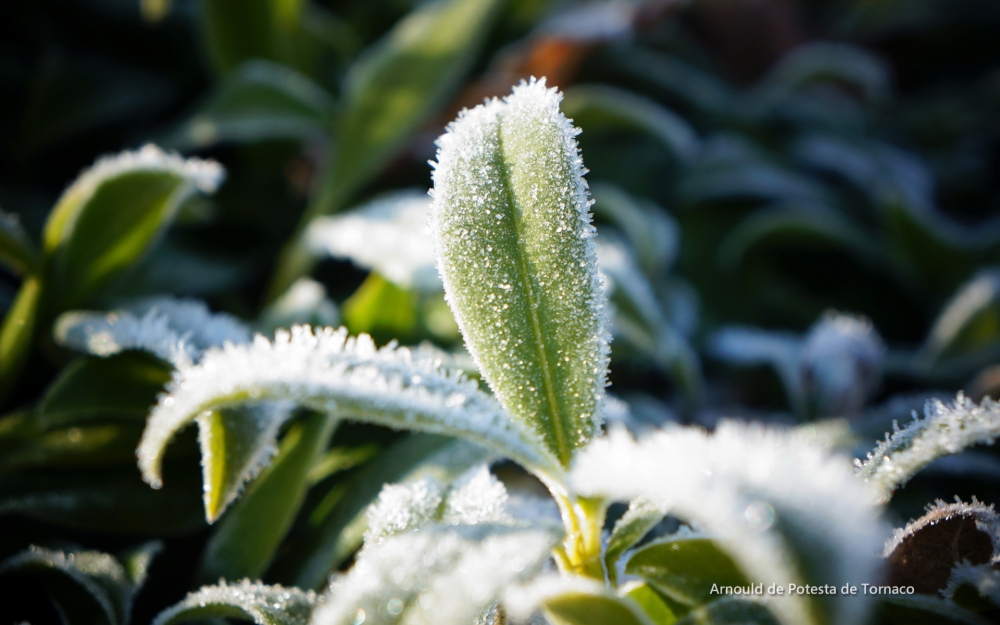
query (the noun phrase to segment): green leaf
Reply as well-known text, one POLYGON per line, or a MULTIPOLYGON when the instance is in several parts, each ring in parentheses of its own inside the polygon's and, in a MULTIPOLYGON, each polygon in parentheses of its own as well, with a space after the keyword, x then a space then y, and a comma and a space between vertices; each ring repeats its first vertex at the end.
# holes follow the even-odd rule
POLYGON ((699 137, 686 120, 652 100, 618 88, 596 85, 584 85, 567 89, 563 106, 564 113, 589 132, 609 124, 634 128, 648 133, 659 141, 674 159, 683 164, 690 162, 697 156, 701 148, 699 137))
POLYGON ((37 247, 30 239, 23 229, 17 215, 0 211, 0 262, 17 275, 24 277, 36 273, 41 265, 41 256, 37 247))
POLYGON ((243 580, 238 583, 228 584, 223 581, 214 586, 205 586, 190 594, 182 601, 161 612, 153 621, 153 625, 168 625, 214 618, 230 618, 253 621, 257 625, 307 625, 311 614, 317 602, 317 597, 313 591, 305 592, 293 587, 284 587, 243 580))
POLYGON ((53 312, 79 307, 100 287, 141 258, 171 222, 181 204, 196 191, 213 192, 222 179, 223 171, 217 163, 168 155, 150 144, 140 150, 102 159, 82 174, 64 193, 48 218, 43 237, 46 260, 46 293, 49 309, 53 312))
POLYGON ((120 533, 136 535, 168 535, 188 533, 204 528, 204 516, 200 495, 201 474, 192 458, 185 458, 188 462, 181 464, 168 464, 165 473, 172 483, 161 491, 154 491, 141 481, 132 465, 108 468, 85 468, 77 467, 57 469, 43 468, 19 471, 13 474, 0 476, 0 514, 17 514, 66 527, 104 533, 120 533))
POLYGON ((653 280, 665 274, 677 257, 680 245, 678 225, 665 209, 651 202, 632 197, 617 186, 606 183, 595 183, 590 188, 595 201, 593 209, 595 216, 611 221, 624 233, 636 254, 644 273, 653 280))
MULTIPOLYGON (((300 235, 315 217, 340 210, 356 191, 375 175, 412 135, 444 102, 474 61, 502 0, 434 0, 422 4, 397 24, 389 34, 354 63, 346 78, 341 117, 336 132, 338 149, 323 179, 322 186, 310 205, 300 227, 300 235)), ((284 291, 294 280, 307 272, 312 261, 303 241, 295 239, 282 256, 271 287, 272 298, 284 291)))
POLYGON ((560 95, 539 81, 519 85, 505 101, 496 100, 462 114, 441 139, 435 172, 432 223, 446 293, 469 349, 498 399, 513 416, 536 432, 564 466, 568 466, 574 451, 594 436, 607 373, 608 347, 604 298, 597 271, 582 163, 574 137, 577 132, 559 110, 560 95))
POLYGON ((210 59, 217 72, 224 75, 246 61, 253 59, 269 59, 300 67, 307 62, 308 54, 300 23, 305 3, 301 0, 206 0, 201 7, 202 28, 210 59))
POLYGON ((5 416, 0 422, 0 473, 31 467, 71 467, 131 464, 134 458, 134 449, 142 430, 142 423, 116 423, 72 425, 53 428, 46 428, 37 417, 28 411, 5 416))
POLYGON ((337 326, 340 320, 340 312, 337 306, 327 295, 326 288, 320 283, 309 278, 300 278, 282 295, 262 311, 255 326, 261 331, 269 335, 279 328, 287 328, 301 324, 320 326, 337 326))
POLYGON ((938 315, 918 355, 927 366, 944 357, 952 357, 972 353, 995 345, 1000 339, 1000 269, 983 269, 961 287, 938 315))
POLYGON ((142 423, 155 402, 158 394, 170 378, 170 369, 162 361, 146 354, 132 351, 105 358, 79 357, 64 368, 46 391, 37 409, 37 418, 44 427, 67 426, 96 421, 125 420, 142 423))
POLYGON ((20 573, 40 576, 49 588, 53 600, 72 624, 103 623, 107 625, 128 625, 134 597, 145 581, 149 563, 162 546, 159 542, 150 542, 126 554, 120 560, 108 554, 94 551, 57 551, 35 546, 0 563, 0 574, 20 573), (81 606, 77 596, 79 590, 85 591, 91 605, 81 606), (72 589, 61 583, 66 578, 72 583, 72 589))
POLYGON ((631 584, 624 596, 635 602, 652 621, 658 625, 671 625, 676 622, 677 618, 655 590, 654 590, 645 582, 631 584))
POLYGON ((547 617, 557 625, 604 625, 612 623, 619 625, 654 625, 654 621, 628 599, 620 598, 609 593, 595 594, 580 592, 568 592, 546 599, 544 606, 547 617))
POLYGON ((713 585, 722 586, 747 586, 749 582, 744 574, 728 555, 721 550, 712 539, 692 534, 682 534, 654 542, 641 548, 630 557, 625 568, 626 573, 641 577, 661 593, 673 611, 683 614, 692 609, 720 598, 720 594, 712 592, 713 585))
MULTIPOLYGON (((267 568, 300 508, 308 487, 307 474, 328 444, 336 422, 324 414, 310 414, 302 423, 294 425, 282 441, 281 448, 272 465, 253 482, 248 491, 222 520, 206 546, 198 575, 201 580, 238 579, 245 577, 259 578, 267 568)), ((212 503, 224 501, 221 496, 209 498, 206 494, 206 514, 210 515, 220 509, 212 503)), ((203 452, 203 462, 207 468, 211 464, 203 452)))
POLYGON ((642 540, 649 531, 662 521, 667 511, 665 507, 640 499, 632 501, 624 514, 615 524, 609 537, 605 548, 604 561, 605 571, 612 585, 616 587, 618 578, 618 561, 624 553, 642 540))
POLYGON ((369 275, 358 289, 342 306, 344 321, 353 333, 377 333, 395 337, 406 336, 412 333, 416 324, 418 299, 417 294, 412 291, 401 288, 374 272, 369 275))
POLYGON ((693 610, 680 620, 676 621, 675 625, 778 625, 779 622, 764 605, 750 601, 728 598, 723 598, 693 610))
POLYGON ((776 103, 788 97, 792 92, 817 82, 831 82, 843 84, 856 88, 869 105, 879 105, 891 96, 891 84, 889 68, 882 60, 863 48, 848 44, 825 42, 816 42, 797 47, 780 61, 757 89, 756 97, 771 103, 776 103))
POLYGON ((466 442, 433 435, 416 434, 405 437, 387 448, 355 476, 343 484, 336 484, 325 493, 309 512, 307 529, 301 533, 286 561, 276 564, 274 574, 302 588, 322 588, 330 574, 361 546, 363 534, 367 528, 366 509, 387 483, 410 482, 428 476, 444 481, 452 479, 476 464, 490 461, 496 455, 484 448, 466 442))
POLYGON ((6 395, 17 380, 30 350, 41 290, 41 280, 33 277, 23 283, 0 328, 0 398, 6 395))
MULTIPOLYGON (((200 415, 197 419, 201 449, 206 520, 212 524, 239 494, 244 484, 258 474, 276 452, 278 430, 290 416, 294 406, 286 402, 273 402, 229 408, 225 408, 200 415)), ((276 516, 279 511, 272 511, 276 516)), ((228 578, 236 579, 239 575, 228 578)))
POLYGON ((170 134, 166 140, 167 145, 182 150, 202 149, 223 142, 252 142, 270 139, 327 139, 335 102, 328 93, 305 76, 289 67, 266 61, 257 60, 244 63, 224 78, 198 112, 170 134))
POLYGON ((181 428, 203 412, 272 400, 289 400, 307 408, 337 417, 412 430, 462 437, 492 449, 545 476, 560 476, 560 466, 531 432, 511 419, 491 397, 479 390, 475 382, 441 368, 439 360, 390 345, 379 351, 367 335, 349 339, 346 330, 321 329, 314 335, 309 327, 297 326, 290 332, 278 331, 273 344, 259 335, 251 345, 234 345, 208 350, 197 365, 182 365, 150 417, 137 453, 144 479, 154 487, 162 483, 159 468, 165 446, 181 428))

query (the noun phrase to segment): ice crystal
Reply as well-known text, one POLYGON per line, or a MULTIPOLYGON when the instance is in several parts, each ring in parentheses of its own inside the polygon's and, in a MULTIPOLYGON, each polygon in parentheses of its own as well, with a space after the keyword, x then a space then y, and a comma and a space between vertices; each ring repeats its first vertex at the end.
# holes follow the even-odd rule
POLYGON ((164 447, 179 429, 206 411, 269 400, 289 400, 306 407, 339 416, 388 426, 461 437, 486 446, 536 471, 558 476, 559 467, 532 433, 511 419, 493 398, 479 390, 476 383, 455 372, 442 369, 438 360, 414 357, 410 350, 391 345, 378 349, 368 335, 349 338, 346 329, 323 328, 315 332, 307 326, 295 326, 290 331, 278 330, 272 342, 259 334, 250 345, 229 344, 206 351, 198 365, 181 365, 149 418, 138 449, 139 465, 145 480, 153 486, 160 485, 160 464, 164 447))
POLYGON ((159 614, 152 625, 168 625, 222 615, 235 616, 234 611, 258 625, 306 625, 315 606, 320 603, 320 598, 312 591, 303 591, 297 588, 263 584, 245 579, 234 583, 220 581, 219 585, 203 587, 191 593, 183 600, 159 614))
POLYGON ((223 313, 211 313, 203 303, 195 300, 177 300, 169 298, 150 298, 110 313, 75 311, 65 313, 57 319, 53 332, 56 341, 64 346, 98 356, 106 357, 128 350, 144 350, 178 366, 197 360, 205 348, 226 343, 244 343, 249 341, 250 331, 236 319, 223 313))
POLYGON ((608 344, 605 301, 597 269, 585 172, 575 139, 577 131, 559 110, 561 94, 535 79, 515 87, 512 95, 462 112, 438 140, 439 152, 435 167, 431 226, 445 292, 468 347, 495 394, 514 417, 532 426, 564 465, 568 463, 574 449, 585 443, 597 430, 596 417, 607 380, 608 344))
MULTIPOLYGON (((723 421, 712 436, 699 429, 673 427, 635 442, 621 430, 597 441, 581 454, 570 476, 572 485, 581 493, 623 500, 642 497, 665 506, 673 514, 698 523, 724 548, 753 580, 782 585, 804 582, 834 584, 872 582, 876 575, 878 553, 885 533, 868 487, 852 475, 849 463, 800 433, 723 421), (775 514, 778 523, 753 525, 749 511, 764 507, 775 514), (821 557, 823 561, 800 569, 797 564, 821 557), (821 575, 822 579, 805 579, 805 570, 821 575), (807 536, 810 548, 797 550, 807 536)), ((798 596, 775 597, 774 609, 783 624, 815 623, 809 597, 798 596)), ((868 598, 859 595, 830 598, 831 623, 858 623, 866 612, 868 598)))
POLYGON ((414 482, 384 486, 376 502, 371 505, 366 513, 368 525, 364 540, 366 549, 382 542, 388 537, 435 523, 470 525, 509 522, 513 520, 505 511, 507 493, 503 484, 493 476, 484 464, 467 471, 449 485, 430 476, 414 482))
POLYGON ((896 529, 890 539, 886 541, 883 551, 883 557, 889 557, 910 537, 924 529, 938 525, 941 521, 958 517, 974 518, 977 529, 988 536, 992 542, 994 554, 1000 550, 1000 519, 995 512, 993 505, 987 506, 979 502, 974 497, 971 503, 962 502, 956 497, 956 503, 946 503, 939 499, 927 507, 925 514, 915 521, 910 521, 905 527, 896 529))
POLYGON ((424 190, 405 190, 384 195, 353 211, 330 217, 320 217, 311 223, 307 237, 308 245, 316 252, 326 253, 336 258, 349 259, 362 268, 374 270, 399 286, 425 292, 438 292, 443 288, 435 266, 434 247, 428 223, 430 206, 430 200, 424 190))
POLYGON ((922 420, 914 414, 914 420, 901 429, 894 422, 894 432, 877 445, 864 461, 856 460, 858 475, 879 488, 884 498, 888 499, 896 488, 903 485, 917 472, 939 457, 957 453, 968 447, 978 444, 991 444, 1000 434, 1000 404, 987 397, 978 406, 960 392, 955 400, 950 406, 934 398, 926 403, 922 420))
POLYGON ((393 536, 365 551, 351 571, 332 584, 325 604, 316 610, 311 625, 374 625, 396 623, 412 625, 466 625, 491 608, 504 589, 512 583, 530 578, 539 570, 560 537, 550 528, 527 528, 502 525, 481 524, 473 526, 431 526, 419 531, 393 536))

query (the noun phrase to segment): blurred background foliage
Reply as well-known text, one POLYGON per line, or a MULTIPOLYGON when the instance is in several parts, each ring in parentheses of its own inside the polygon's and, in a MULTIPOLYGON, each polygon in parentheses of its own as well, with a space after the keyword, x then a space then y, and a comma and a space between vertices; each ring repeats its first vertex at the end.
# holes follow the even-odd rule
MULTIPOLYGON (((187 197, 168 230, 112 277, 71 303, 44 300, 21 372, 4 368, 7 416, 0 419, 0 514, 0 553, 4 557, 35 543, 72 542, 115 552, 146 536, 168 541, 136 606, 135 622, 143 622, 193 587, 201 554, 212 535, 202 519, 196 445, 192 436, 172 449, 166 489, 153 492, 138 479, 133 453, 146 413, 170 372, 161 362, 136 353, 74 360, 49 337, 49 325, 68 308, 110 309, 131 298, 160 294, 199 298, 265 332, 295 322, 337 324, 409 345, 431 340, 462 367, 461 340, 438 286, 363 250, 376 227, 387 257, 420 229, 402 219, 403 205, 429 186, 435 139, 460 109, 503 94, 521 79, 542 75, 565 92, 564 110, 583 131, 579 138, 594 195, 602 264, 614 301, 613 393, 629 401, 633 430, 673 420, 711 424, 721 415, 785 422, 847 416, 860 450, 927 399, 964 389, 974 398, 1000 393, 1000 74, 1000 5, 994 0, 439 0, 38 0, 5 4, 0 11, 0 208, 20 218, 0 236, 40 242, 46 217, 68 183, 98 155, 152 143, 181 153, 216 159, 228 174, 216 195, 187 197), (354 233, 338 243, 323 231, 354 233)), ((303 479, 303 501, 290 503, 267 551, 247 574, 278 582, 317 585, 357 547, 359 513, 384 482, 402 478, 444 442, 432 437, 405 437, 372 427, 342 427, 303 479)), ((1000 458, 987 449, 937 463, 892 502, 899 521, 915 515, 934 497, 997 500, 1000 458)), ((16 319, 18 295, 30 252, 0 272, 0 308, 16 319)), ((0 586, 33 621, 54 617, 35 585, 0 586)))

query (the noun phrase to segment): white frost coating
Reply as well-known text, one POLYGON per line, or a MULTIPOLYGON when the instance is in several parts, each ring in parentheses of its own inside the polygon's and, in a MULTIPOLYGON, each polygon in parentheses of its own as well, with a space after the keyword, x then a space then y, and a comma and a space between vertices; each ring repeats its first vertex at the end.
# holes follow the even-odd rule
POLYGON ((223 313, 211 313, 203 302, 191 300, 176 300, 168 298, 149 298, 135 303, 121 310, 108 313, 77 311, 66 312, 57 319, 53 331, 56 342, 64 346, 97 356, 106 357, 128 350, 140 350, 147 351, 166 361, 178 366, 196 361, 204 349, 227 342, 244 343, 249 341, 249 330, 235 318, 223 313))
POLYGON ((895 489, 904 484, 918 471, 939 457, 957 453, 968 447, 979 444, 991 445, 1000 434, 1000 404, 987 397, 978 406, 960 392, 952 404, 947 405, 936 398, 925 403, 923 419, 919 418, 914 411, 914 420, 901 430, 894 421, 894 432, 876 446, 864 461, 855 460, 858 475, 878 488, 886 501, 895 489))
POLYGON ((154 145, 148 144, 135 151, 124 151, 118 154, 101 157, 78 177, 64 193, 64 197, 73 194, 90 195, 107 178, 117 176, 130 171, 159 171, 173 173, 191 181, 203 193, 214 193, 225 177, 225 172, 221 165, 215 161, 196 158, 186 158, 174 153, 167 153, 154 145))
POLYGON ((234 583, 220 581, 219 585, 203 587, 196 591, 189 593, 185 599, 160 613, 151 625, 168 625, 196 620, 218 615, 211 608, 236 608, 257 625, 306 625, 314 607, 322 601, 313 591, 306 592, 294 587, 283 587, 279 585, 266 585, 245 579, 234 583))
POLYGON ((607 308, 592 242, 595 230, 591 223, 585 170, 575 138, 579 132, 560 110, 561 93, 546 88, 544 78, 515 85, 512 95, 462 112, 438 140, 437 160, 434 164, 431 221, 438 263, 447 297, 471 354, 499 400, 515 417, 531 424, 564 464, 568 464, 574 448, 581 446, 600 428, 597 419, 606 384, 609 348, 607 308))
POLYGON ((368 508, 366 515, 368 527, 364 537, 365 549, 383 542, 386 538, 434 523, 457 525, 475 525, 483 523, 510 523, 514 520, 506 512, 507 493, 503 484, 492 475, 485 464, 470 469, 447 485, 432 477, 426 477, 418 481, 384 486, 377 500, 368 508))
POLYGON ((228 344, 207 350, 198 364, 180 366, 151 413, 137 451, 144 479, 154 487, 159 486, 161 454, 176 432, 204 411, 266 400, 289 400, 311 409, 332 412, 335 416, 396 427, 465 438, 497 451, 531 469, 558 477, 559 467, 535 437, 508 416, 493 398, 479 390, 477 384, 456 372, 443 370, 437 360, 415 358, 409 350, 391 345, 378 349, 368 335, 349 338, 346 329, 325 328, 314 331, 306 326, 294 326, 291 331, 277 330, 273 342, 258 334, 249 345, 228 344))
POLYGON ((951 577, 946 588, 941 591, 944 596, 950 599, 954 597, 955 593, 960 587, 968 585, 976 589, 980 595, 987 598, 996 606, 1000 606, 1000 572, 988 565, 973 565, 967 562, 962 562, 955 566, 952 572, 951 577))
POLYGON ((473 526, 432 526, 420 531, 390 537, 383 543, 366 550, 352 569, 331 585, 325 604, 316 610, 311 621, 311 625, 377 625, 395 623, 411 625, 468 625, 492 605, 505 588, 515 582, 530 578, 541 568, 560 537, 549 528, 520 528, 484 524, 473 526))
MULTIPOLYGON (((868 487, 852 475, 849 462, 794 431, 788 431, 722 421, 712 436, 697 428, 670 428, 636 442, 620 430, 596 441, 580 455, 570 475, 570 484, 583 495, 599 495, 622 501, 642 497, 664 504, 675 515, 695 522, 709 532, 753 580, 784 585, 791 583, 872 583, 877 576, 878 556, 886 533, 868 487), (798 558, 815 556, 815 552, 798 553, 777 529, 781 526, 793 527, 800 540, 804 533, 813 545, 824 544, 823 580, 804 579, 795 563, 798 558), (752 523, 749 507, 774 509, 779 525, 752 523)), ((831 623, 849 625, 863 621, 870 598, 858 595, 831 598, 831 623)), ((814 623, 806 596, 776 596, 773 611, 785 625, 814 623)))
POLYGON ((956 502, 949 504, 939 499, 932 504, 927 506, 925 514, 918 519, 907 523, 905 527, 895 529, 892 537, 887 540, 882 553, 883 557, 888 558, 907 538, 925 528, 933 526, 942 521, 956 517, 971 517, 975 519, 977 529, 991 538, 995 555, 1000 549, 1000 518, 996 515, 993 504, 986 506, 973 498, 971 503, 964 503, 956 497, 956 502))
POLYGON ((386 194, 355 210, 331 217, 320 217, 313 221, 306 235, 307 244, 315 253, 325 253, 336 258, 345 258, 364 268, 374 270, 400 287, 431 293, 440 292, 443 287, 435 265, 434 246, 428 223, 430 200, 425 190, 407 190, 386 194))

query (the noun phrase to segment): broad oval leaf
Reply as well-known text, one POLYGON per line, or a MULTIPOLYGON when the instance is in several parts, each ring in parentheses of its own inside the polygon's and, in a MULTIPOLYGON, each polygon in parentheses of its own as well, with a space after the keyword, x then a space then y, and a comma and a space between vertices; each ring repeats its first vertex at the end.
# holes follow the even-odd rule
POLYGON ((41 254, 24 230, 17 215, 0 211, 0 262, 19 276, 27 276, 36 272, 41 264, 41 254))
POLYGON ((81 305, 91 293, 143 256, 174 217, 181 204, 196 191, 213 193, 223 179, 223 169, 216 162, 170 156, 151 144, 138 150, 100 159, 80 176, 64 193, 48 218, 43 237, 43 246, 46 257, 46 291, 51 309, 56 312, 81 305))
MULTIPOLYGON (((665 505, 673 515, 698 523, 739 567, 748 579, 756 583, 810 585, 840 588, 844 583, 875 583, 879 572, 877 554, 886 533, 870 489, 852 474, 848 460, 835 455, 815 437, 802 432, 773 429, 723 421, 710 436, 700 429, 674 427, 646 437, 638 444, 621 431, 593 443, 577 460, 569 483, 581 494, 619 499, 645 497, 665 505)), ((852 625, 863 620, 871 608, 871 596, 831 594, 823 595, 787 595, 770 597, 769 606, 780 623, 787 625, 826 624, 852 625)))
POLYGON ((438 361, 392 345, 378 350, 367 335, 349 339, 346 330, 321 329, 314 333, 309 327, 297 326, 290 332, 278 331, 273 343, 259 335, 251 345, 232 345, 208 350, 197 365, 182 365, 151 414, 137 452, 144 479, 153 486, 161 485, 160 465, 164 448, 177 432, 203 412, 270 400, 287 400, 332 416, 400 428, 461 437, 486 446, 544 475, 559 476, 559 466, 529 430, 512 420, 495 401, 458 373, 442 370, 438 361))
POLYGON ((215 586, 205 586, 191 593, 183 600, 163 611, 154 620, 152 625, 170 625, 219 617, 251 620, 257 625, 306 625, 313 610, 319 601, 317 595, 311 591, 306 592, 293 587, 284 587, 277 585, 266 585, 245 579, 237 583, 228 584, 224 581, 215 586))
POLYGON ((495 100, 461 114, 440 139, 435 171, 432 222, 441 273, 447 296, 469 349, 494 392, 512 415, 535 430, 563 465, 568 465, 573 453, 594 435, 607 376, 608 354, 605 302, 597 271, 584 170, 575 140, 576 131, 559 110, 560 95, 542 80, 521 84, 503 101, 495 100))
POLYGON ((924 418, 916 418, 901 430, 897 425, 894 432, 877 445, 864 461, 856 460, 856 468, 859 476, 876 487, 884 500, 888 500, 896 489, 906 483, 913 475, 939 457, 960 452, 966 448, 978 444, 991 444, 1000 434, 1000 404, 987 397, 978 406, 960 392, 952 404, 948 405, 936 399, 929 400, 924 406, 924 418))
MULTIPOLYGON (((120 559, 106 553, 91 551, 58 551, 36 546, 0 562, 0 575, 7 573, 37 574, 51 578, 68 578, 73 584, 86 592, 94 606, 81 607, 78 603, 59 610, 71 624, 100 623, 108 625, 128 625, 134 597, 145 581, 151 560, 163 546, 158 542, 151 542, 125 553, 120 559)), ((73 601, 66 587, 53 582, 51 586, 52 598, 57 605, 62 605, 64 600, 73 601)))

